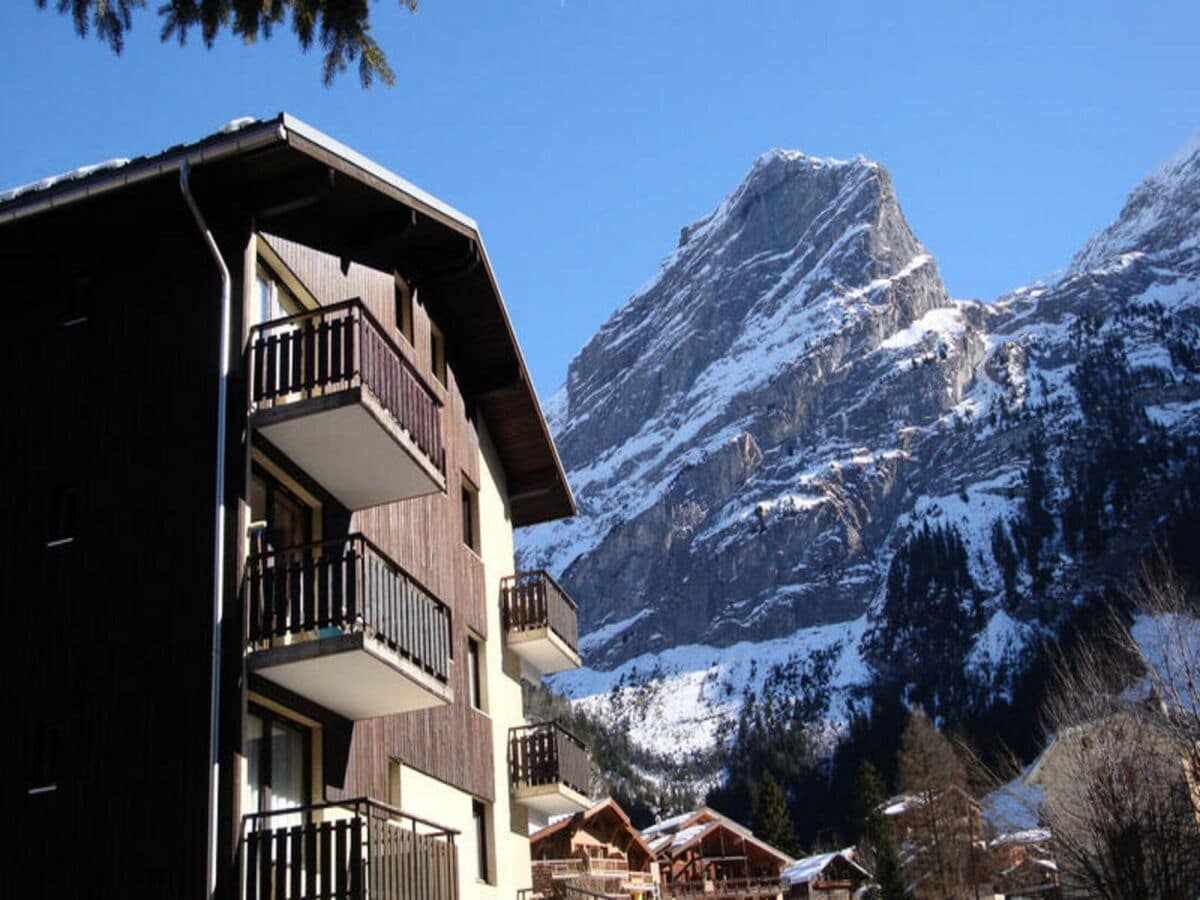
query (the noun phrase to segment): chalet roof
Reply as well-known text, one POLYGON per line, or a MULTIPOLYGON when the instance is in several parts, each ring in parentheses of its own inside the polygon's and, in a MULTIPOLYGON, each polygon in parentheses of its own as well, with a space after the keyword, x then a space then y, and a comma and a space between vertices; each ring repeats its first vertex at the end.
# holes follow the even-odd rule
POLYGON ((991 840, 989 846, 995 847, 1018 845, 1046 844, 1052 840, 1052 832, 1046 828, 1034 828, 1000 834, 991 840))
POLYGON ((632 839, 651 861, 656 854, 650 845, 633 825, 627 814, 613 798, 609 797, 596 802, 586 810, 559 818, 530 836, 531 852, 536 855, 536 846, 550 837, 564 830, 572 834, 583 826, 605 814, 615 814, 626 827, 632 839))
POLYGON ((841 850, 814 855, 800 859, 782 871, 781 876, 791 884, 806 884, 818 878, 835 860, 840 859, 860 872, 869 879, 872 874, 855 861, 854 857, 856 852, 854 847, 849 847, 841 850))
POLYGON ((671 856, 681 853, 708 835, 720 829, 730 831, 768 855, 774 856, 785 865, 793 861, 791 857, 756 837, 750 829, 709 807, 702 808, 675 816, 650 826, 642 831, 642 836, 649 840, 649 845, 656 857, 671 856))
MULTIPOLYGON (((883 803, 880 808, 883 815, 890 817, 898 816, 924 805, 926 799, 923 794, 902 794, 894 796, 883 803)), ((979 801, 960 787, 953 786, 947 789, 935 792, 934 797, 939 798, 946 793, 957 793, 967 800, 972 806, 980 807, 979 801)))
POLYGON ((184 161, 190 166, 192 189, 219 237, 234 213, 251 215, 262 229, 340 258, 384 271, 399 271, 421 288, 421 296, 451 345, 469 349, 453 362, 464 396, 482 413, 506 471, 513 523, 518 526, 574 515, 576 504, 531 380, 476 222, 388 169, 285 112, 268 120, 239 119, 196 141, 137 158, 109 160, 0 193, 0 228, 8 253, 38 253, 61 237, 113 228, 115 214, 131 220, 142 210, 135 208, 168 188, 178 194, 177 171, 184 161))

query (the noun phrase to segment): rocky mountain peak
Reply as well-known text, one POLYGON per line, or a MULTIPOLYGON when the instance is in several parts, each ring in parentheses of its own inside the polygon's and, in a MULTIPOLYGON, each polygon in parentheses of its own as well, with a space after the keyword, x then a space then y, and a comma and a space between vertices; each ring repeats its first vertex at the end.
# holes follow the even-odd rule
POLYGON ((1173 250, 1188 249, 1195 251, 1200 244, 1200 130, 1184 145, 1146 177, 1129 195, 1117 220, 1092 238, 1072 261, 1069 273, 1076 274, 1105 265, 1124 254, 1159 252, 1166 248, 1173 250))

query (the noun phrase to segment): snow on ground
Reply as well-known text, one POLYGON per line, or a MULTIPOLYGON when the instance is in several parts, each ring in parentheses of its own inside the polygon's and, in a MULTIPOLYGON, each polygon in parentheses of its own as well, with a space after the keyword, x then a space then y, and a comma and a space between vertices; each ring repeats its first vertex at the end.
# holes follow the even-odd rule
POLYGON ((1001 609, 992 614, 987 624, 978 634, 966 662, 966 670, 973 675, 978 683, 996 685, 999 696, 1007 695, 1005 688, 1006 679, 998 677, 1004 667, 1013 667, 1018 663, 1022 654, 1036 636, 1036 631, 1031 625, 1017 621, 1001 609))
POLYGON ((616 622, 606 623, 601 623, 581 638, 579 644, 579 650, 583 654, 596 647, 601 646, 624 632, 644 618, 653 614, 653 610, 647 608, 639 611, 633 615, 616 622))
POLYGON ((933 308, 907 327, 898 331, 880 343, 880 348, 892 350, 910 348, 919 344, 930 334, 948 338, 956 338, 962 334, 966 326, 962 312, 957 306, 933 308))
POLYGON ((745 691, 759 691, 772 666, 837 645, 840 649, 829 688, 832 695, 830 720, 845 718, 847 689, 866 681, 869 673, 857 650, 866 625, 865 617, 854 621, 806 628, 784 638, 755 643, 743 642, 727 647, 685 645, 636 657, 609 671, 583 668, 552 677, 549 682, 554 689, 571 697, 577 706, 609 722, 621 721, 634 744, 661 753, 666 747, 677 758, 714 747, 721 722, 738 713, 745 691))
POLYGON ((1019 776, 995 789, 984 797, 982 802, 984 818, 997 832, 1006 833, 1036 828, 1040 825, 1039 812, 1043 799, 1041 786, 1027 783, 1025 779, 1028 769, 1019 776))

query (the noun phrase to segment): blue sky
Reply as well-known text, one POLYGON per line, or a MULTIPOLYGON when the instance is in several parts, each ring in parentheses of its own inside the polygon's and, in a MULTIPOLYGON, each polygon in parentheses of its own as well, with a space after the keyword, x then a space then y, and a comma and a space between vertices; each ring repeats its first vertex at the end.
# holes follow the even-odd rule
POLYGON ((328 90, 321 85, 319 54, 302 55, 288 31, 254 47, 227 38, 207 52, 195 35, 186 48, 160 44, 152 0, 118 59, 95 39, 79 40, 67 18, 35 8, 34 0, 3 0, 0 20, 0 188, 104 158, 149 152, 207 133, 233 117, 291 111, 478 218, 538 388, 545 394, 562 382, 570 357, 625 298, 654 273, 684 224, 704 215, 739 181, 759 153, 776 145, 831 156, 869 155, 889 167, 910 225, 937 258, 955 296, 989 298, 1063 266, 1089 235, 1115 216, 1128 189, 1200 126, 1200 3, 977 3, 607 2, 600 0, 423 0, 415 17, 388 0, 372 3, 376 34, 398 75, 397 86, 362 90, 353 71, 328 90))

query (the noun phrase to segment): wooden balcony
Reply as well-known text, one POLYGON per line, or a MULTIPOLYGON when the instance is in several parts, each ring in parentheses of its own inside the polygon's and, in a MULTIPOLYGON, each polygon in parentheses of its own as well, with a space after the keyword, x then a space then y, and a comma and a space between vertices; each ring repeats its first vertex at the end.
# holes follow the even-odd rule
POLYGON ((695 880, 660 884, 660 897, 664 900, 675 900, 675 898, 704 898, 704 900, 743 900, 743 898, 780 898, 786 896, 791 887, 779 877, 759 877, 706 880, 695 880))
POLYGON ((366 799, 351 800, 248 815, 243 818, 241 845, 242 861, 242 900, 458 900, 456 831, 413 817, 386 805, 366 799))
POLYGON ((250 383, 250 425, 352 511, 445 489, 445 456, 442 431, 441 401, 359 299, 355 299, 256 326, 251 333, 248 363, 250 383))
POLYGON ((246 561, 247 669, 354 721, 450 703, 453 695, 448 683, 451 658, 451 615, 448 607, 362 535, 256 554, 246 561))
POLYGON ((505 633, 507 646, 539 674, 551 674, 580 666, 577 605, 548 572, 538 570, 519 573, 502 579, 501 596, 505 633))
POLYGON ((590 754, 582 742, 556 723, 546 722, 510 729, 509 737, 509 764, 510 782, 514 800, 546 816, 577 812, 590 807, 589 788, 591 776, 590 754))

